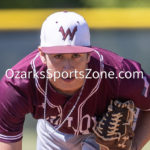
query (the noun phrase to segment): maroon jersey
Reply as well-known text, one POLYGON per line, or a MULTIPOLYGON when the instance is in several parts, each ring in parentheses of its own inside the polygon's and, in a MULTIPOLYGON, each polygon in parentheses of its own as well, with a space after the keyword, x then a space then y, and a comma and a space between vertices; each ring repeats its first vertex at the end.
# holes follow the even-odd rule
MULTIPOLYGON (((129 99, 133 100, 136 106, 143 110, 150 109, 150 77, 143 72, 141 68, 140 64, 134 61, 126 59, 112 52, 99 48, 94 47, 103 57, 103 70, 108 74, 113 71, 114 75, 114 78, 104 77, 100 79, 95 78, 87 79, 82 93, 76 107, 59 130, 63 132, 77 135, 82 134, 87 134, 93 132, 92 129, 96 124, 98 118, 106 111, 108 106, 111 99, 119 99, 124 100, 129 99), (138 78, 136 77, 128 79, 129 78, 122 78, 126 71, 128 71, 132 73, 136 71, 142 71, 143 73, 143 77, 138 78), (100 85, 94 93, 94 90, 99 80, 101 80, 100 85), (121 77, 120 79, 119 74, 122 70, 121 77)), ((7 71, 7 75, 4 76, 0 82, 0 141, 9 142, 14 142, 20 140, 22 137, 22 133, 25 116, 26 114, 31 113, 35 119, 44 118, 44 99, 46 78, 44 78, 44 74, 47 68, 41 61, 39 55, 38 50, 31 53, 14 66, 11 70, 7 71)), ((66 117, 72 109, 76 102, 78 98, 80 91, 77 91, 72 97, 68 97, 57 92, 51 87, 50 83, 48 83, 47 91, 46 118, 53 126, 59 125, 66 117)), ((93 52, 88 67, 92 69, 92 70, 89 74, 90 77, 95 71, 99 72, 100 67, 99 58, 97 54, 93 52)))

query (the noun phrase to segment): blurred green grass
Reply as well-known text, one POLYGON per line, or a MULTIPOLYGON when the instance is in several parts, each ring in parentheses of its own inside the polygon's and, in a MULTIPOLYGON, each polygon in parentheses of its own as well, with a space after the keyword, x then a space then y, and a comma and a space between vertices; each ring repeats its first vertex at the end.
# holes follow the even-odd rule
POLYGON ((36 150, 36 139, 37 135, 35 130, 25 129, 24 131, 23 142, 23 146, 22 144, 23 148, 22 150, 36 150))
POLYGON ((122 7, 120 8, 138 7, 150 7, 150 1, 148 0, 113 0, 78 0, 38 0, 34 1, 28 0, 23 1, 17 0, 11 1, 13 0, 0 0, 0 8, 82 8, 86 7, 90 8, 94 7, 103 8, 110 8, 117 7, 115 8, 122 7))
POLYGON ((22 145, 23 149, 21 150, 36 150, 36 137, 37 139, 36 126, 37 120, 34 119, 31 115, 32 114, 28 114, 26 117, 24 125, 23 137, 23 141, 22 145))

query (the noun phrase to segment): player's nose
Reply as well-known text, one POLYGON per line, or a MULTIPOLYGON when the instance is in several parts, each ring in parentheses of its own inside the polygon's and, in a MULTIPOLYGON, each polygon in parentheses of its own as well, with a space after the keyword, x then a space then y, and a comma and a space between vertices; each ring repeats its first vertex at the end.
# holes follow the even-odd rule
POLYGON ((68 59, 64 61, 63 68, 64 71, 73 71, 75 68, 73 64, 70 59, 68 59))

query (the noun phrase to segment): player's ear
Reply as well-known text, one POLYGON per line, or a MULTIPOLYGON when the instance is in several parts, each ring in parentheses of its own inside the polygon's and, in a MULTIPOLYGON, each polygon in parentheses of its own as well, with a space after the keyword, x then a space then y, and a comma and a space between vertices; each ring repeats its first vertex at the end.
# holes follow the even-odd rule
POLYGON ((91 62, 90 61, 91 56, 90 53, 87 53, 87 63, 91 62))
POLYGON ((42 52, 40 47, 38 47, 39 52, 40 54, 40 58, 43 64, 46 64, 46 58, 45 53, 42 52))

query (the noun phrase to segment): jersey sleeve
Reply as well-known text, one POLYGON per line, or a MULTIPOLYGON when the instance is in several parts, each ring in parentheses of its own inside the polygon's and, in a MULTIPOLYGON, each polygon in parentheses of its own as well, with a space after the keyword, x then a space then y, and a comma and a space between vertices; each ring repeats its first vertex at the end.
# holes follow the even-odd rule
POLYGON ((26 87, 27 81, 26 82, 19 79, 13 80, 15 79, 7 79, 7 77, 5 75, 0 82, 0 141, 9 143, 10 142, 16 142, 20 140, 21 140, 22 136, 23 126, 25 117, 25 113, 26 114, 31 111, 29 105, 30 105, 29 102, 27 91, 28 87, 27 85, 26 87))
POLYGON ((142 110, 150 110, 150 75, 147 75, 142 69, 140 64, 132 60, 125 59, 124 58, 122 62, 123 66, 121 72, 120 70, 119 78, 118 83, 119 81, 117 95, 120 98, 124 98, 133 100, 136 106, 142 110))

